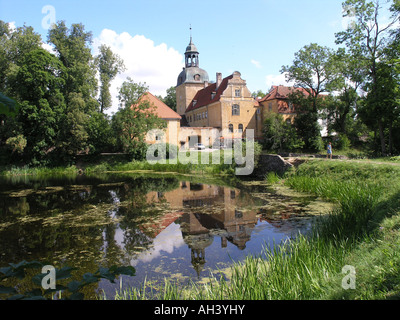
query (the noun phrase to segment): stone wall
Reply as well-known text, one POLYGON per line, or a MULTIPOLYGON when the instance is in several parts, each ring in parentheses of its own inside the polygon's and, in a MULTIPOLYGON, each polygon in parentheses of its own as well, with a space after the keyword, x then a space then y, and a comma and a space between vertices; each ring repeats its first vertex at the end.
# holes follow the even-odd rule
POLYGON ((275 172, 279 174, 283 174, 284 173, 288 170, 294 166, 289 162, 283 159, 281 156, 277 155, 260 155, 258 162, 257 168, 254 171, 253 175, 260 177, 264 177, 266 173, 271 172, 275 172))

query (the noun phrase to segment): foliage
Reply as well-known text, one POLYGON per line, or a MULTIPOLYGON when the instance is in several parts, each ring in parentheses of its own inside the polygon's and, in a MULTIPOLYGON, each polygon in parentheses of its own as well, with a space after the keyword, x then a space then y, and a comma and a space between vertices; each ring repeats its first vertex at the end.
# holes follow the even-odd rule
POLYGON ((27 142, 24 136, 22 135, 18 135, 18 136, 7 139, 6 144, 12 151, 12 153, 17 152, 15 153, 22 154, 24 149, 26 146, 27 142))
POLYGON ((140 160, 146 159, 147 146, 145 139, 148 132, 153 129, 160 129, 165 127, 165 122, 157 116, 154 110, 155 107, 145 100, 139 99, 146 93, 148 89, 146 85, 141 83, 137 84, 132 79, 128 78, 128 80, 123 83, 119 91, 119 95, 120 107, 117 113, 113 117, 112 122, 113 128, 117 135, 120 145, 124 152, 129 153, 133 159, 140 160))
MULTIPOLYGON (((123 274, 131 276, 135 276, 135 270, 132 266, 123 267, 113 266, 109 268, 100 268, 94 273, 85 273, 80 281, 72 280, 65 285, 57 284, 55 289, 48 289, 44 290, 42 287, 42 281, 46 274, 44 273, 38 274, 32 277, 32 282, 39 287, 28 292, 21 292, 19 288, 13 287, 0 286, 0 294, 8 295, 7 296, 6 300, 43 300, 52 299, 55 292, 62 292, 61 296, 57 299, 64 300, 81 300, 84 298, 84 294, 80 292, 81 289, 89 284, 96 283, 101 279, 106 279, 114 283, 116 276, 123 274)), ((7 281, 5 280, 12 278, 23 279, 27 276, 26 269, 34 269, 43 268, 46 264, 36 261, 29 262, 25 261, 22 261, 16 264, 10 263, 8 267, 0 268, 0 282, 7 281)), ((63 268, 55 270, 56 281, 68 279, 72 277, 72 272, 75 268, 67 267, 63 267, 63 268)))
POLYGON ((100 54, 95 58, 95 62, 98 67, 100 75, 100 80, 101 84, 99 101, 100 105, 100 111, 101 113, 111 107, 112 101, 110 90, 111 81, 115 78, 117 74, 125 70, 124 64, 121 58, 117 55, 112 52, 111 48, 103 44, 99 48, 100 54))
POLYGON ((166 105, 172 109, 172 110, 177 111, 176 91, 176 90, 175 86, 168 88, 166 92, 167 92, 167 95, 162 100, 166 105))
POLYGON ((298 138, 295 128, 291 124, 284 121, 282 115, 277 114, 273 113, 268 113, 266 117, 265 117, 263 129, 264 147, 268 150, 284 151, 285 150, 295 150, 303 148, 304 142, 298 138))

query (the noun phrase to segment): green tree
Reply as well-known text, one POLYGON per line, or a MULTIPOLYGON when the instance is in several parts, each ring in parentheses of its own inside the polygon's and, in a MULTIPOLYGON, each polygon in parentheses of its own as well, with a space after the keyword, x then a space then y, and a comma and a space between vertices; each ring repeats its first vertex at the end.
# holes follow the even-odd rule
POLYGON ((331 84, 336 78, 336 70, 333 58, 333 50, 327 47, 321 46, 315 43, 305 46, 295 54, 295 58, 291 66, 283 66, 281 72, 286 74, 286 81, 293 81, 295 86, 303 89, 306 94, 300 91, 296 91, 290 95, 289 100, 296 106, 297 114, 295 125, 298 133, 305 143, 304 147, 311 151, 318 151, 322 148, 321 129, 318 122, 320 110, 324 108, 323 99, 321 99, 321 94, 327 92, 331 84))
POLYGON ((148 102, 139 99, 148 91, 148 87, 144 84, 136 83, 129 77, 122 85, 119 91, 119 95, 120 107, 117 113, 113 117, 112 122, 114 132, 116 132, 121 147, 123 151, 130 154, 133 158, 142 160, 146 157, 147 146, 145 139, 148 132, 152 129, 161 128, 165 127, 165 122, 154 113, 154 107, 148 102))
POLYGON ((173 86, 166 90, 167 94, 162 100, 166 105, 172 109, 172 110, 177 111, 176 91, 176 90, 175 86, 173 86))
POLYGON ((89 116, 83 112, 85 103, 81 93, 71 93, 69 97, 69 102, 67 106, 60 125, 60 133, 58 146, 62 155, 64 156, 64 160, 73 160, 78 153, 89 153, 88 142, 89 137, 86 128, 89 120, 89 116))
POLYGON ((291 66, 282 66, 281 73, 286 73, 286 81, 294 81, 294 86, 302 88, 308 93, 312 103, 312 112, 317 113, 319 109, 318 104, 321 93, 327 92, 330 84, 334 79, 335 71, 333 60, 333 50, 327 47, 323 47, 314 43, 305 46, 295 54, 295 58, 291 66))
POLYGON ((298 137, 295 128, 291 124, 284 121, 282 115, 270 112, 266 116, 264 123, 263 130, 264 146, 267 150, 282 151, 289 151, 301 149, 305 143, 300 139, 298 137))
POLYGON ((99 48, 100 53, 95 59, 98 69, 100 76, 100 80, 101 84, 99 101, 100 105, 100 111, 101 113, 111 107, 112 103, 112 100, 110 92, 110 87, 112 80, 116 77, 118 73, 123 72, 125 68, 123 61, 118 55, 113 53, 110 47, 103 44, 99 48))
MULTIPOLYGON (((345 44, 348 49, 350 54, 363 60, 367 70, 366 85, 369 97, 364 107, 370 110, 363 110, 364 117, 369 116, 366 120, 370 123, 374 123, 377 128, 379 133, 381 154, 386 154, 386 150, 384 116, 379 108, 378 97, 380 95, 379 91, 378 76, 378 63, 384 57, 385 49, 388 44, 391 27, 399 21, 399 15, 395 14, 391 17, 390 21, 383 24, 380 20, 382 11, 382 8, 379 0, 370 1, 366 0, 346 0, 343 4, 343 16, 351 18, 352 22, 345 31, 340 32, 336 34, 336 44, 345 44)), ((398 0, 393 3, 398 5, 398 0)))
POLYGON ((54 151, 59 132, 60 121, 65 110, 65 105, 64 98, 61 91, 65 83, 58 75, 63 72, 64 67, 56 57, 43 49, 36 49, 26 55, 16 77, 18 88, 18 97, 21 102, 17 119, 21 124, 23 132, 22 133, 27 140, 27 145, 25 149, 26 157, 30 159, 32 163, 48 163, 48 154, 54 151))
POLYGON ((52 44, 59 59, 65 68, 61 75, 65 80, 65 85, 62 92, 66 98, 67 104, 71 93, 81 93, 85 103, 83 112, 88 113, 93 110, 97 109, 98 102, 96 98, 98 90, 96 76, 97 71, 94 59, 91 52, 92 36, 92 32, 86 32, 83 24, 74 24, 68 29, 64 21, 60 21, 54 27, 49 30, 48 39, 48 43, 52 44))

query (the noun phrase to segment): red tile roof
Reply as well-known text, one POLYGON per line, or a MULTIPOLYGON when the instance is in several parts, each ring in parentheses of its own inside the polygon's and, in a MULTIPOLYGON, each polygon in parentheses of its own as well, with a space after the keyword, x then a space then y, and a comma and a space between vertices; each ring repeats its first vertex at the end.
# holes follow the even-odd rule
POLYGON ((214 83, 199 91, 197 93, 190 104, 186 110, 186 112, 194 110, 210 104, 219 100, 222 94, 226 89, 228 84, 228 80, 232 79, 234 75, 230 75, 222 80, 221 84, 217 89, 216 84, 217 83, 214 83), (211 96, 214 91, 215 93, 214 97, 211 96), (194 101, 196 101, 195 105, 194 101))
POLYGON ((180 120, 181 116, 174 111, 164 103, 156 97, 149 92, 145 92, 147 93, 143 94, 138 103, 146 101, 148 102, 155 107, 155 112, 158 117, 165 120, 180 120))
POLYGON ((308 95, 308 93, 305 89, 301 88, 290 87, 279 85, 281 86, 273 86, 269 93, 263 98, 258 102, 262 102, 277 99, 288 99, 288 98, 290 94, 295 92, 296 91, 301 92, 306 95, 308 95))

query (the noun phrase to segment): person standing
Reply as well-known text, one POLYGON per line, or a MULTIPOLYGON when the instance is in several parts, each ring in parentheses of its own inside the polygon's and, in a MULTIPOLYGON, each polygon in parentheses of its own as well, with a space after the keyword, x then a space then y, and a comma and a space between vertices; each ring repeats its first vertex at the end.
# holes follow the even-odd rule
POLYGON ((332 159, 332 145, 330 141, 327 148, 327 158, 331 157, 329 158, 332 159))

